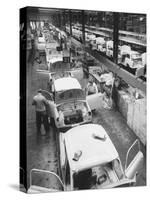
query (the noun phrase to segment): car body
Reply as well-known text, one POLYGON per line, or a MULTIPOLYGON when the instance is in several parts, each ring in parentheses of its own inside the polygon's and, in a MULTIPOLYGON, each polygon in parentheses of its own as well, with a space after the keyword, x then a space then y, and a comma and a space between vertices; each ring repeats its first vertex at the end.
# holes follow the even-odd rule
POLYGON ((81 86, 77 79, 72 77, 71 78, 71 74, 69 74, 70 77, 58 77, 57 78, 58 74, 56 74, 52 81, 52 93, 43 90, 42 93, 47 99, 49 104, 49 111, 48 109, 49 116, 53 118, 55 123, 56 127, 60 129, 73 127, 77 125, 86 123, 91 122, 92 118, 92 115, 91 110, 87 102, 85 94, 81 87, 81 86))
POLYGON ((110 40, 106 42, 106 55, 109 57, 113 57, 113 42, 114 41, 110 40))
POLYGON ((117 187, 128 186, 132 185, 136 183, 136 175, 138 171, 142 166, 143 160, 143 155, 139 148, 139 144, 138 140, 134 142, 132 146, 128 150, 126 159, 125 170, 124 170, 118 153, 115 147, 110 138, 104 129, 101 125, 93 124, 83 124, 85 125, 78 126, 71 129, 65 133, 59 133, 60 155, 60 165, 62 178, 65 190, 89 189, 110 188, 117 187), (129 155, 131 151, 138 144, 138 150, 136 155, 133 160, 129 164, 129 155), (84 185, 82 182, 84 179, 84 185))
POLYGON ((73 36, 79 40, 80 40, 81 36, 82 36, 82 32, 79 30, 73 27, 72 30, 73 36))
POLYGON ((38 37, 38 42, 41 43, 45 43, 45 39, 44 36, 40 36, 42 37, 38 37))
POLYGON ((121 60, 122 58, 121 64, 122 64, 126 67, 128 67, 132 69, 135 69, 143 67, 142 60, 142 55, 137 51, 133 51, 130 46, 126 45, 125 45, 120 48, 121 60))
MULTIPOLYGON (((73 67, 70 71, 49 72, 49 70, 37 70, 37 73, 40 73, 45 80, 47 76, 48 85, 52 85, 50 83, 51 78, 52 80, 53 86, 53 91, 50 91, 49 88, 51 87, 48 87, 47 91, 44 91, 43 89, 43 93, 49 101, 49 104, 54 103, 54 105, 58 105, 62 103, 57 102, 57 100, 55 94, 57 94, 57 86, 55 87, 55 83, 57 85, 57 83, 60 82, 61 88, 62 91, 64 92, 68 90, 68 88, 67 90, 68 85, 65 90, 65 86, 64 84, 67 84, 71 86, 69 87, 73 87, 69 89, 68 94, 69 94, 69 90, 71 92, 71 90, 77 92, 79 92, 78 95, 80 94, 80 98, 79 96, 77 98, 75 97, 74 101, 81 101, 85 103, 88 111, 90 115, 91 110, 92 111, 94 111, 102 108, 103 104, 103 94, 100 92, 91 95, 87 95, 86 97, 86 93, 85 88, 82 89, 80 84, 78 80, 80 80, 82 81, 84 74, 84 70, 81 66, 81 68, 76 68, 75 66, 75 70, 73 67), (65 78, 68 78, 69 76, 70 82, 66 83, 65 78), (54 97, 56 98, 52 98, 52 92, 54 93, 54 97), (57 80, 60 79, 61 79, 61 81, 57 80)), ((56 118, 55 113, 57 113, 57 112, 52 113, 56 109, 53 108, 50 113, 49 115, 51 115, 55 120, 56 118)), ((68 99, 64 100, 63 99, 64 103, 66 103, 70 100, 68 99)), ((90 120, 86 120, 84 121, 90 122, 91 119, 90 120)), ((50 106, 50 108, 52 107, 54 106, 50 106)), ((91 117, 93 116, 89 117, 89 118, 93 118, 91 117)))
POLYGON ((104 38, 102 37, 97 37, 96 44, 97 42, 97 50, 101 52, 106 53, 106 42, 104 38))
POLYGON ((90 33, 88 33, 87 37, 87 41, 91 41, 90 42, 96 39, 96 36, 94 34, 90 33))
MULTIPOLYGON (((85 38, 88 43, 91 39, 91 37, 92 33, 86 32, 85 33, 85 38)), ((93 38, 94 38, 94 37, 93 36, 93 38)))
MULTIPOLYGON (((106 55, 111 58, 113 58, 113 46, 114 42, 112 40, 108 40, 106 43, 106 55)), ((120 51, 121 47, 119 44, 118 49, 118 60, 122 59, 121 58, 120 51)))
POLYGON ((51 43, 47 44, 51 46, 47 46, 47 48, 45 48, 46 55, 46 59, 49 71, 50 71, 53 64, 53 63, 61 61, 63 61, 63 55, 62 51, 57 51, 56 48, 58 45, 57 43, 51 43), (54 44, 53 49, 51 45, 51 44, 54 44))
POLYGON ((140 149, 140 144, 138 140, 135 141, 128 150, 125 163, 125 167, 123 168, 119 155, 115 147, 110 138, 104 129, 101 125, 93 124, 86 124, 79 126, 77 126, 64 133, 60 132, 59 135, 59 156, 60 160, 59 167, 59 177, 56 173, 38 169, 32 169, 30 172, 30 186, 27 193, 51 192, 62 191, 70 191, 84 189, 96 189, 121 187, 125 187, 135 185, 136 179, 137 174, 142 167, 143 163, 143 154, 140 149), (45 173, 49 176, 53 175, 53 177, 49 178, 49 184, 51 188, 47 188, 39 186, 33 185, 32 174, 32 173, 39 173, 45 173), (54 189, 53 185, 54 177, 59 183, 59 187, 54 189), (132 161, 129 158, 131 153, 135 152, 135 156, 132 161), (135 147, 138 147, 137 152, 135 147))
POLYGON ((132 51, 128 53, 127 52, 126 57, 124 63, 125 66, 129 66, 131 68, 138 68, 142 67, 142 58, 140 53, 136 51, 132 51))
POLYGON ((37 49, 40 51, 44 51, 45 49, 45 39, 43 35, 42 37, 38 37, 37 41, 36 45, 37 43, 37 49))

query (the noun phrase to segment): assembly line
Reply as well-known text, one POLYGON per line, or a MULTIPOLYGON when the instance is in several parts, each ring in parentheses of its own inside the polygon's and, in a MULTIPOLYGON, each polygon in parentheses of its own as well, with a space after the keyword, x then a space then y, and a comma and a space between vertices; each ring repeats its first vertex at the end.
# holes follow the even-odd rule
MULTIPOLYGON (((85 11, 81 11, 80 15, 84 18, 81 24, 73 22, 74 10, 64 17, 63 26, 63 30, 58 24, 59 11, 55 12, 50 10, 53 14, 53 20, 57 22, 56 24, 47 20, 35 21, 32 12, 32 7, 28 26, 28 35, 27 52, 27 164, 27 189, 28 193, 35 193, 51 191, 70 191, 84 189, 95 189, 134 186, 142 186, 146 185, 146 66, 146 41, 144 33, 135 34, 131 31, 118 30, 118 39, 113 34, 113 26, 108 28, 100 27, 89 24, 84 24, 85 11), (64 21, 68 17, 71 21, 64 21), (142 46, 139 51, 140 44, 142 46)), ((43 11, 43 16, 46 15, 43 11)))

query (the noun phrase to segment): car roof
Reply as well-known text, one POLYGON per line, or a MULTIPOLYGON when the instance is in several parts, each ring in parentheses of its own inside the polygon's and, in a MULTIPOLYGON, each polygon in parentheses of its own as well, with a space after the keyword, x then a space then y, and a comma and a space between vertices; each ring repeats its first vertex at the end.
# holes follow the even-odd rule
POLYGON ((75 89, 81 89, 81 85, 80 84, 76 78, 68 77, 62 77, 64 78, 60 78, 54 81, 54 85, 55 89, 57 92, 66 90, 75 89))
POLYGON ((115 147, 109 137, 105 130, 101 125, 93 124, 88 124, 79 126, 73 128, 66 132, 64 138, 65 138, 66 150, 69 163, 71 170, 75 172, 81 171, 98 165, 107 163, 119 157, 118 153, 115 148, 115 147), (77 151, 82 151, 82 154, 78 161, 73 160, 75 152, 79 152, 77 151), (106 139, 107 140, 94 139, 93 134, 99 135, 102 139, 105 135, 106 139))

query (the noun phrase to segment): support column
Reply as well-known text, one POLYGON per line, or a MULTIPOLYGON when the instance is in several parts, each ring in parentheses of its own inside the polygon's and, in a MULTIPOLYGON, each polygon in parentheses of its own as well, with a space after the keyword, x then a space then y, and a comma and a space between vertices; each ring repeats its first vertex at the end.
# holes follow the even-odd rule
POLYGON ((66 13, 64 9, 63 14, 63 29, 66 33, 66 13))
POLYGON ((69 18, 70 30, 70 34, 72 37, 72 13, 70 9, 69 14, 69 18))
POLYGON ((84 45, 85 43, 85 19, 84 10, 81 11, 82 25, 82 41, 84 45))
POLYGON ((119 13, 114 12, 113 15, 113 21, 114 19, 113 23, 114 27, 113 28, 113 59, 116 64, 117 64, 118 60, 118 51, 119 37, 119 13))
POLYGON ((58 26, 61 30, 62 23, 62 20, 60 12, 58 15, 58 26))

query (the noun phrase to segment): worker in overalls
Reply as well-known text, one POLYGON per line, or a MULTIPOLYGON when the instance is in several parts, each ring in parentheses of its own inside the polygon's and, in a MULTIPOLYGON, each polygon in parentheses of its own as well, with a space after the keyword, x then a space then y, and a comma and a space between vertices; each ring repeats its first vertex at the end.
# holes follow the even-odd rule
POLYGON ((48 103, 46 99, 42 94, 42 90, 40 88, 38 91, 38 94, 34 96, 32 104, 33 105, 35 106, 36 114, 36 120, 37 134, 42 134, 42 135, 46 134, 46 133, 48 129, 48 116, 46 111, 46 107, 48 103), (45 133, 41 133, 41 127, 42 123, 44 125, 45 133))

